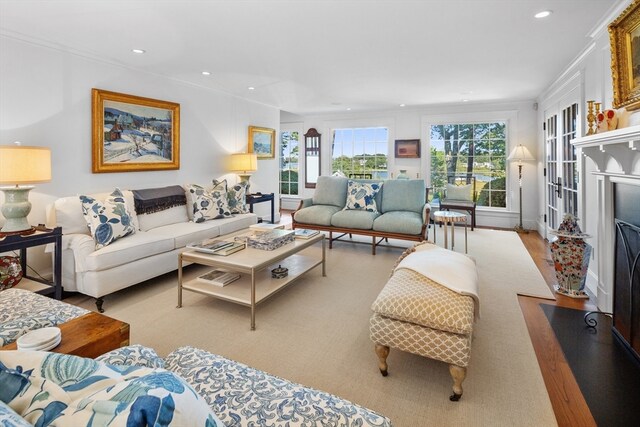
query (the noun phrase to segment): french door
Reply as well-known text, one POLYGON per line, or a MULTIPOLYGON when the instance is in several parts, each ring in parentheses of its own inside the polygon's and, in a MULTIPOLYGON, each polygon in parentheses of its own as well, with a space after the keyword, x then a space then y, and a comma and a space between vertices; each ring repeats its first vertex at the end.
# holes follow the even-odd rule
POLYGON ((578 103, 574 95, 567 98, 556 107, 545 111, 545 122, 544 126, 546 155, 545 160, 546 232, 557 229, 565 214, 571 214, 578 217, 578 182, 579 176, 577 166, 577 158, 575 149, 570 141, 579 135, 580 117, 578 103))

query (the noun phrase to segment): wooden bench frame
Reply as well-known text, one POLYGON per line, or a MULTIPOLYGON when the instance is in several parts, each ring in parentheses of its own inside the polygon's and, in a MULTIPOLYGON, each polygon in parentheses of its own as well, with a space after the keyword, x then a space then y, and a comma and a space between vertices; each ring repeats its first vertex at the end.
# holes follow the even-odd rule
POLYGON ((430 210, 426 212, 427 220, 422 226, 421 232, 415 235, 409 234, 384 232, 371 229, 364 229, 337 227, 302 223, 295 221, 295 213, 302 208, 303 202, 301 201, 297 209, 292 214, 292 228, 295 229, 297 228, 310 229, 321 231, 325 231, 329 233, 329 249, 332 249, 332 243, 339 240, 348 234, 350 238, 353 234, 372 237, 372 254, 375 255, 377 246, 384 241, 388 241, 388 239, 396 239, 420 242, 428 238, 427 231, 428 233, 430 210), (340 233, 339 237, 333 237, 333 233, 340 233), (376 241, 377 237, 381 240, 376 241))

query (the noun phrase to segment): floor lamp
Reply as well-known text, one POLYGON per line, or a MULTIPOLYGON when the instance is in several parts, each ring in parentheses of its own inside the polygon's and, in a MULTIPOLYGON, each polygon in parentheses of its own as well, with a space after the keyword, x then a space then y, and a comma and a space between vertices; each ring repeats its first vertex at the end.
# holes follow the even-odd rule
POLYGON ((522 211, 522 172, 523 162, 528 161, 534 161, 535 159, 531 154, 529 150, 523 145, 519 144, 513 149, 507 159, 509 161, 516 161, 518 165, 519 193, 519 224, 513 229, 519 233, 528 233, 528 230, 523 228, 522 211))

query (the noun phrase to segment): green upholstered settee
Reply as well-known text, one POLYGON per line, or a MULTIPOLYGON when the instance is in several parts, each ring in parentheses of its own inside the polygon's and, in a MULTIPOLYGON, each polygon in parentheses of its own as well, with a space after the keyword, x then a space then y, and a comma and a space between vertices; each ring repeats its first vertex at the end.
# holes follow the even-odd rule
POLYGON ((430 206, 427 202, 427 191, 424 181, 419 179, 409 180, 351 180, 345 177, 331 176, 319 176, 313 197, 301 200, 299 207, 292 215, 292 228, 312 229, 329 232, 330 249, 333 241, 352 234, 368 236, 372 238, 372 252, 375 256, 375 247, 388 238, 415 241, 426 240, 429 222, 430 206), (380 188, 372 197, 372 206, 356 208, 348 204, 348 195, 353 195, 354 182, 357 188, 359 183, 380 188), (337 237, 333 237, 333 233, 339 233, 337 237))

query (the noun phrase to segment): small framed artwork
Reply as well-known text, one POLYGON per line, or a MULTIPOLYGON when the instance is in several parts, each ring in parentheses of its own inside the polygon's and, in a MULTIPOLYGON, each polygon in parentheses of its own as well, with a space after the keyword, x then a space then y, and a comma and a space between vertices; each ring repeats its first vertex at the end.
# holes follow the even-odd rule
POLYGON ((611 53, 611 67, 613 83, 613 108, 625 107, 630 110, 640 109, 640 57, 638 53, 640 49, 640 3, 633 1, 621 14, 618 18, 609 25, 611 53))
POLYGON ((92 173, 143 171, 180 169, 180 105, 175 103, 102 90, 93 88, 92 93, 92 173))
POLYGON ((248 137, 248 152, 256 154, 258 159, 273 158, 275 157, 275 130, 268 128, 252 126, 249 126, 248 137))
POLYGON ((395 140, 395 158, 420 158, 420 139, 412 139, 410 140, 395 140))

